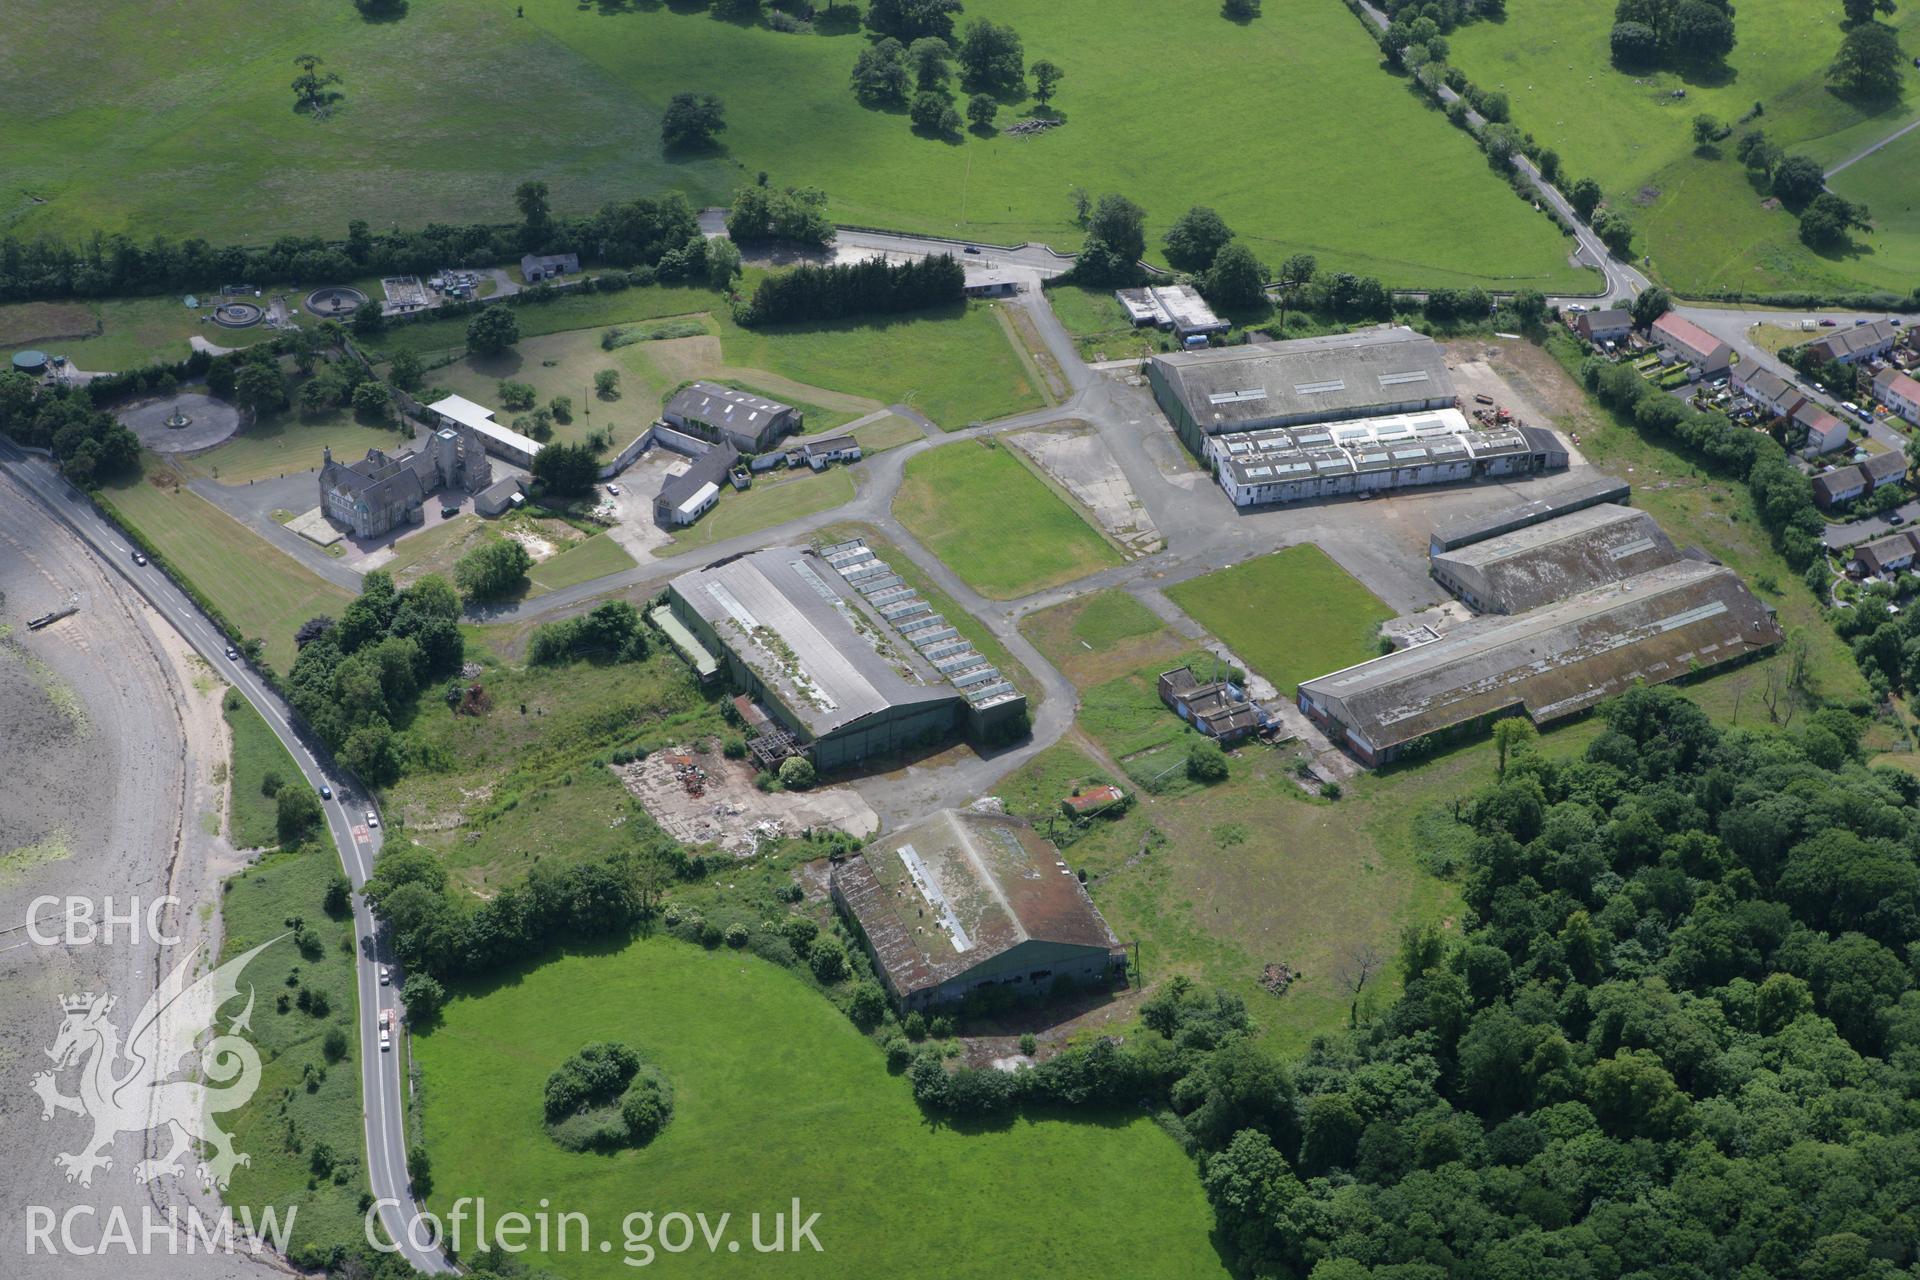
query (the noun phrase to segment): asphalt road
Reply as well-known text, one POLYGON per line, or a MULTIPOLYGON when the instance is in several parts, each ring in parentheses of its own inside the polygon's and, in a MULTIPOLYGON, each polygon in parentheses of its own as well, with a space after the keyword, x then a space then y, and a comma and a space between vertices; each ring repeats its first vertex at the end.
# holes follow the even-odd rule
MULTIPOLYGON (((380 850, 379 832, 366 826, 367 805, 350 779, 324 765, 303 736, 293 728, 287 706, 244 662, 226 658, 227 642, 184 593, 156 567, 137 567, 122 536, 48 463, 0 439, 0 466, 39 502, 49 516, 67 525, 100 559, 139 592, 211 666, 244 695, 281 740, 310 785, 331 787, 336 798, 322 807, 343 868, 357 891, 364 883, 380 850)), ((452 1270, 441 1256, 413 1247, 407 1228, 420 1213, 409 1186, 399 1053, 379 1050, 379 1009, 402 1011, 396 985, 382 988, 378 981, 379 949, 377 925, 364 899, 356 893, 354 903, 359 999, 363 1110, 371 1191, 377 1200, 389 1201, 380 1214, 384 1228, 417 1270, 438 1274, 452 1270)))

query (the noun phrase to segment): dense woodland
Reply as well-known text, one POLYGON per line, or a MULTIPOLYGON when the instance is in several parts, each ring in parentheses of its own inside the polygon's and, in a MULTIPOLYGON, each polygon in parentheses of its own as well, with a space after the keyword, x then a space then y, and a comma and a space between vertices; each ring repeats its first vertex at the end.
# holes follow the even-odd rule
POLYGON ((1227 1250, 1248 1274, 1335 1280, 1547 1280, 1554 1277, 1802 1277, 1819 1280, 1910 1274, 1920 1211, 1920 997, 1914 973, 1920 931, 1920 781, 1903 771, 1860 764, 1857 720, 1837 709, 1818 711, 1789 736, 1719 731, 1679 692, 1639 688, 1602 706, 1605 730, 1578 760, 1517 751, 1498 784, 1459 802, 1456 815, 1473 830, 1460 935, 1410 929, 1398 960, 1405 991, 1391 1007, 1286 1068, 1253 1045, 1238 1001, 1168 988, 1142 1011, 1149 1030, 1121 1048, 1102 1042, 1014 1076, 914 1064, 914 1087, 928 1107, 957 1114, 1159 1097, 1167 1124, 1196 1150, 1227 1250))

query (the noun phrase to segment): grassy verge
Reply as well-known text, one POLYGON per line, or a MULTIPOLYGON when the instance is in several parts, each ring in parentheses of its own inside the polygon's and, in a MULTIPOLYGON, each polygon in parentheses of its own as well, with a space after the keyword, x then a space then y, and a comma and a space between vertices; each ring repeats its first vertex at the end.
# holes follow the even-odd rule
POLYGON ((346 592, 323 580, 196 495, 178 485, 177 475, 146 456, 139 477, 103 488, 98 495, 108 511, 159 549, 173 568, 246 636, 261 639, 267 661, 278 670, 286 670, 294 655, 293 632, 306 618, 325 613, 337 614, 351 599, 346 592))
POLYGON ((1084 576, 1121 563, 1120 555, 1072 508, 1005 449, 991 440, 930 450, 911 459, 894 503, 894 515, 974 589, 991 598, 1010 599, 1084 576))
POLYGON ((1299 682, 1378 656, 1377 627, 1394 613, 1316 546, 1302 544, 1175 585, 1166 591, 1172 600, 1290 698, 1299 682))
POLYGON ((894 415, 888 415, 859 428, 852 433, 865 453, 879 452, 924 438, 925 434, 919 424, 909 419, 894 415))
POLYGON ((329 918, 323 907, 324 894, 340 871, 331 851, 318 847, 271 855, 228 882, 222 901, 223 958, 231 958, 272 939, 278 939, 250 963, 241 978, 257 992, 250 1037, 265 1064, 253 1100, 232 1114, 231 1130, 236 1149, 250 1154, 252 1164, 236 1169, 226 1201, 234 1205, 299 1209, 288 1251, 296 1258, 317 1256, 333 1245, 363 1240, 359 1202, 367 1186, 355 1025, 357 993, 350 918, 329 918), (344 1036, 344 1056, 330 1061, 325 1041, 329 1030, 338 1028, 344 1036), (301 992, 326 1003, 325 1014, 300 1008, 301 992), (303 921, 301 938, 287 937, 289 918, 303 921))
MULTIPOLYGON (((708 951, 662 936, 604 954, 560 957, 492 989, 467 992, 449 1005, 443 1025, 415 1040, 425 1084, 425 1129, 437 1176, 431 1207, 441 1210, 459 1196, 486 1194, 490 1208, 533 1210, 539 1197, 567 1187, 567 1202, 606 1233, 633 1207, 633 1187, 645 1186, 648 1204, 701 1206, 710 1219, 729 1212, 743 1237, 749 1214, 786 1211, 796 1195, 807 1213, 818 1212, 822 1250, 781 1255, 780 1273, 797 1276, 925 1274, 930 1249, 941 1252, 940 1275, 970 1279, 1022 1274, 1223 1276, 1221 1261, 1208 1239, 1212 1219, 1190 1160, 1146 1117, 1107 1116, 1088 1120, 1020 1119, 984 1129, 929 1124, 868 1039, 797 977, 749 954, 708 951), (543 1131, 540 1097, 546 1075, 579 1046, 595 1039, 624 1041, 665 1070, 677 1095, 672 1121, 648 1146, 607 1156, 564 1152, 543 1131), (965 1248, 938 1250, 942 1240, 967 1241, 965 1248)), ((572 1252, 527 1258, 568 1278, 624 1275, 619 1255, 572 1252)), ((723 1248, 678 1255, 675 1269, 690 1275, 733 1275, 749 1270, 723 1248)))
POLYGON ((534 566, 529 575, 533 594, 556 590, 635 567, 635 561, 620 544, 605 533, 597 533, 576 543, 550 558, 534 566))
POLYGON ((262 790, 262 782, 270 772, 286 783, 300 784, 301 775, 292 757, 250 703, 236 691, 229 689, 222 704, 231 735, 229 841, 237 848, 248 849, 278 846, 277 801, 262 790))

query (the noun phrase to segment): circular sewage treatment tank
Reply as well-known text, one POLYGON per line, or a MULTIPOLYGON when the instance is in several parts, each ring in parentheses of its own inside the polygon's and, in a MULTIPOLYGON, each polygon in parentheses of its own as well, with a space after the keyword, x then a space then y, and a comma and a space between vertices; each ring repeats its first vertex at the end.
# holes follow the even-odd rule
POLYGON ((342 286, 335 286, 315 290, 307 296, 306 305, 309 314, 324 318, 342 318, 351 316, 360 306, 368 301, 367 295, 358 289, 342 286))
POLYGON ((264 315, 263 309, 256 304, 240 302, 224 304, 214 309, 213 318, 215 323, 228 328, 241 328, 250 327, 260 322, 264 315))
POLYGON ((24 350, 12 355, 11 363, 13 370, 35 375, 43 373, 51 361, 46 353, 35 350, 24 350))

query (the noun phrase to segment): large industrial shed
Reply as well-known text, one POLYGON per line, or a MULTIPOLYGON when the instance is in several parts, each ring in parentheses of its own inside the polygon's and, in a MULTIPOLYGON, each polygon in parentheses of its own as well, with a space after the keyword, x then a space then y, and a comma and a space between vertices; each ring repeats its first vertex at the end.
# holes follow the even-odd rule
POLYGON ((1631 487, 1627 482, 1603 475, 1591 475, 1588 479, 1560 486, 1545 495, 1490 512, 1463 514, 1438 523, 1430 536, 1430 554, 1434 555, 1537 524, 1603 503, 1625 504, 1630 499, 1631 487))
POLYGON ((1298 706, 1368 765, 1385 763, 1432 734, 1522 710, 1540 725, 1580 712, 1638 682, 1659 683, 1764 650, 1783 639, 1778 622, 1731 569, 1683 559, 1522 614, 1475 619, 1432 641, 1299 684, 1298 706))
POLYGON ((1059 858, 1056 850, 1024 821, 1002 815, 944 809, 916 825, 869 842, 863 852, 832 868, 831 897, 862 939, 895 1005, 905 1010, 957 1002, 976 989, 1000 986, 1019 994, 1048 995, 1062 978, 1083 986, 1125 980, 1127 955, 1077 879, 1059 858))
POLYGON ((1681 553, 1654 520, 1643 511, 1605 503, 1432 557, 1430 567, 1435 579, 1471 607, 1485 613, 1515 614, 1538 608, 1585 588, 1622 579, 1681 559, 1681 553))
POLYGON ((668 610, 712 656, 723 660, 734 685, 754 695, 820 769, 834 769, 876 754, 911 748, 964 731, 978 733, 1024 710, 1024 699, 1001 680, 1004 692, 983 709, 928 657, 902 638, 885 617, 824 558, 808 547, 775 547, 724 560, 674 579, 667 591, 668 610))
POLYGON ((1275 427, 1412 413, 1456 406, 1456 392, 1441 349, 1432 339, 1406 328, 1385 326, 1356 333, 1162 355, 1147 361, 1146 373, 1156 399, 1184 442, 1198 456, 1205 457, 1205 437, 1275 427))

